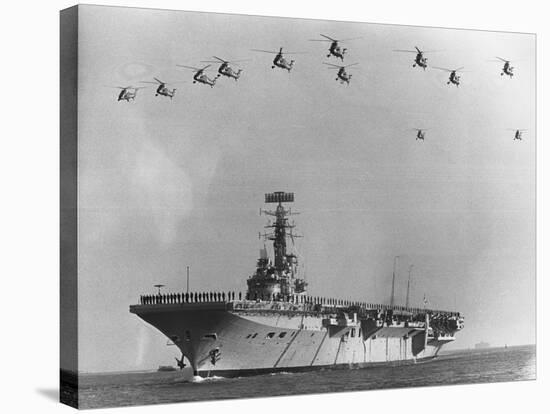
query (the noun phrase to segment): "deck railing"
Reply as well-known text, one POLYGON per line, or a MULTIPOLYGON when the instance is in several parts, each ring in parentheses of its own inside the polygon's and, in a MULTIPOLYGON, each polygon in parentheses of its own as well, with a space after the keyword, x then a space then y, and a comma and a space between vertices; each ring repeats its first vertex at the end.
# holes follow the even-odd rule
POLYGON ((233 303, 234 309, 262 309, 308 311, 321 312, 354 311, 359 312, 376 311, 381 314, 404 315, 408 314, 415 315, 429 315, 433 317, 443 316, 448 317, 460 317, 460 313, 449 311, 394 305, 395 306, 358 301, 303 295, 273 295, 269 297, 251 297, 241 292, 227 291, 229 292, 197 292, 189 293, 185 292, 152 294, 140 296, 140 305, 178 304, 199 303, 233 303))

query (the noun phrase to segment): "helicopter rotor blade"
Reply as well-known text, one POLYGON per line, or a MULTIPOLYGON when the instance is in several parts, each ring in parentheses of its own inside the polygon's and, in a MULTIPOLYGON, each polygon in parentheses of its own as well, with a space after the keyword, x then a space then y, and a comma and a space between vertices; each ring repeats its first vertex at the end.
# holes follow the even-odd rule
POLYGON ((506 63, 506 62, 510 62, 509 60, 502 58, 498 56, 496 56, 496 58, 506 63))
POLYGON ((307 54, 307 52, 292 52, 286 51, 282 52, 282 51, 280 52, 284 55, 290 55, 303 54, 307 54))
POLYGON ((176 65, 177 67, 181 67, 194 70, 195 71, 199 71, 200 69, 201 68, 191 67, 193 66, 180 65, 176 65))
POLYGON ((332 38, 326 35, 322 34, 319 35, 329 40, 334 42, 334 41, 338 42, 338 40, 332 38))
POLYGON ((360 63, 352 63, 354 64, 350 64, 343 66, 345 68, 357 65, 360 63))
POLYGON ((251 51, 261 52, 275 54, 279 54, 279 53, 283 55, 296 54, 305 54, 308 52, 292 52, 284 51, 284 53, 281 49, 281 51, 271 51, 255 49, 251 49, 251 51))
POLYGON ((251 61, 251 59, 238 59, 240 60, 224 61, 225 63, 238 64, 236 63, 251 61))
POLYGON ((109 88, 119 89, 123 90, 127 89, 131 89, 134 87, 130 86, 127 86, 123 87, 119 86, 103 85, 104 87, 109 88))
POLYGON ((337 65, 325 62, 321 62, 324 64, 328 66, 332 66, 330 67, 340 69, 342 66, 337 65))
POLYGON ((364 37, 354 37, 352 38, 347 38, 338 40, 338 42, 346 42, 348 41, 361 39, 364 37))
POLYGON ((250 61, 250 59, 244 59, 236 60, 228 61, 230 60, 225 60, 217 56, 211 56, 216 59, 217 59, 216 61, 206 60, 200 62, 213 63, 220 63, 218 62, 225 63, 236 63, 241 62, 250 61))
POLYGON ((440 70, 449 72, 453 72, 454 71, 446 68, 439 67, 433 66, 432 67, 432 68, 440 70))
POLYGON ((252 59, 246 59, 232 60, 230 61, 222 59, 216 56, 213 56, 213 58, 217 59, 216 61, 206 60, 200 62, 207 63, 224 63, 229 64, 227 63, 233 64, 237 64, 237 63, 250 61, 252 59))
POLYGON ((155 77, 152 77, 160 84, 166 84, 166 83, 155 77))
POLYGON ((392 51, 397 52, 403 52, 414 53, 418 53, 417 51, 413 50, 407 50, 395 49, 392 51))
POLYGON ((281 52, 275 51, 271 51, 255 49, 251 49, 251 51, 260 52, 275 54, 277 54, 281 52))

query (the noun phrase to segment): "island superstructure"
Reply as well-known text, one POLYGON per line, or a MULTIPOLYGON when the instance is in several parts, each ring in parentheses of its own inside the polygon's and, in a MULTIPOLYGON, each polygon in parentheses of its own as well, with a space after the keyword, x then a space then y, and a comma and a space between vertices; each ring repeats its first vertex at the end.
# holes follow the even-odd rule
POLYGON ((370 303, 333 297, 313 297, 307 294, 307 282, 298 276, 298 257, 286 243, 298 236, 289 220, 292 211, 282 203, 294 203, 294 193, 274 192, 265 195, 265 203, 277 205, 274 210, 259 210, 274 219, 265 226, 270 231, 262 236, 273 243, 273 256, 271 260, 265 246, 261 249, 255 272, 247 280, 246 294, 231 292, 179 292, 142 295, 138 304, 130 306, 130 311, 159 330, 177 346, 190 363, 196 376, 237 376, 282 371, 299 371, 326 368, 360 368, 375 364, 412 362, 435 357, 444 345, 455 340, 455 333, 464 327, 464 318, 459 312, 370 303))

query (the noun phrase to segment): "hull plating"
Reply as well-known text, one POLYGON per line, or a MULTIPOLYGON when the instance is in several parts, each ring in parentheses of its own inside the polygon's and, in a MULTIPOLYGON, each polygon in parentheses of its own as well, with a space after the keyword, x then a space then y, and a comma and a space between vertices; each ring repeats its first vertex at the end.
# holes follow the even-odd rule
POLYGON ((447 342, 426 338, 425 329, 399 327, 381 327, 372 329, 360 321, 344 327, 323 327, 323 316, 304 312, 274 312, 228 309, 224 303, 204 303, 206 304, 140 305, 132 306, 130 311, 158 329, 175 343, 190 362, 196 374, 204 376, 214 375, 225 376, 248 375, 282 371, 299 371, 329 368, 359 368, 374 364, 411 362, 436 356, 439 350, 447 342))

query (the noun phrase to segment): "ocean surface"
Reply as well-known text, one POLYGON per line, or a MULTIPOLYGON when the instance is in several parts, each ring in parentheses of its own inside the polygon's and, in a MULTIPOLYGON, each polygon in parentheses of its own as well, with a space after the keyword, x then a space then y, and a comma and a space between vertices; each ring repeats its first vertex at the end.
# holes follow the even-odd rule
POLYGON ((480 350, 468 350, 442 354, 434 360, 404 365, 380 366, 351 370, 327 370, 298 373, 280 373, 238 378, 194 378, 189 370, 173 372, 144 372, 92 374, 80 374, 80 408, 93 408, 221 399, 249 398, 258 397, 376 389, 475 383, 531 380, 536 378, 535 345, 503 348, 492 348, 480 350))

